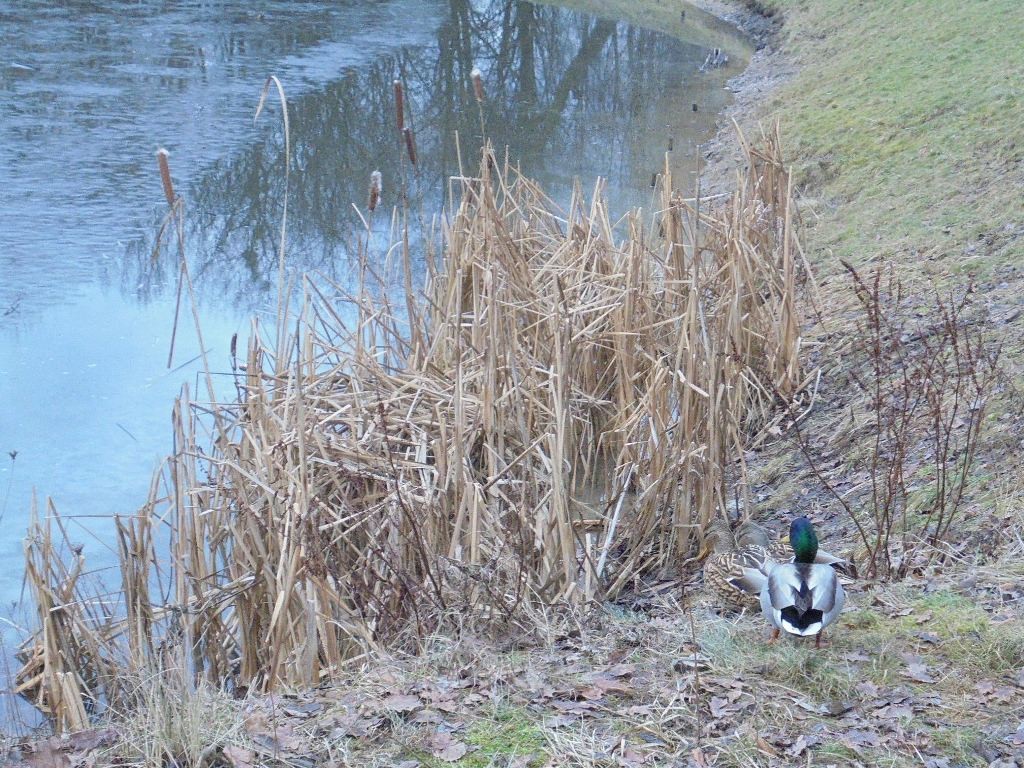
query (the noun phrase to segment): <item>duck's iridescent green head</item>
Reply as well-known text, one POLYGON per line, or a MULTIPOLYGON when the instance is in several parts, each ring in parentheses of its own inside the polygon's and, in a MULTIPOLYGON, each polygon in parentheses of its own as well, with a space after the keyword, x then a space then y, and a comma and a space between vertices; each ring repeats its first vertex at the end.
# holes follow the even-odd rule
POLYGON ((794 519, 791 524, 790 531, 790 542, 795 555, 795 562, 806 563, 814 563, 818 549, 818 540, 813 526, 807 516, 794 519))

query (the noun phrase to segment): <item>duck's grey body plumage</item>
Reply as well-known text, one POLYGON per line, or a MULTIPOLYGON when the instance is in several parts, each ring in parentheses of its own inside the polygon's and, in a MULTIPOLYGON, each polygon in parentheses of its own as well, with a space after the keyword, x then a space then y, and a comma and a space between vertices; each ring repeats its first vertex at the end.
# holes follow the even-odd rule
MULTIPOLYGON (((749 520, 742 522, 733 534, 727 523, 715 519, 704 533, 703 551, 711 552, 704 564, 705 583, 721 608, 738 611, 757 605, 766 579, 773 568, 794 563, 794 557, 784 541, 771 538, 764 526, 749 520)), ((850 563, 823 550, 817 550, 813 562, 843 571, 850 563)))
POLYGON ((811 563, 789 563, 776 565, 763 580, 760 599, 763 614, 775 628, 797 636, 816 636, 838 617, 845 602, 845 593, 833 568, 827 565, 811 563))

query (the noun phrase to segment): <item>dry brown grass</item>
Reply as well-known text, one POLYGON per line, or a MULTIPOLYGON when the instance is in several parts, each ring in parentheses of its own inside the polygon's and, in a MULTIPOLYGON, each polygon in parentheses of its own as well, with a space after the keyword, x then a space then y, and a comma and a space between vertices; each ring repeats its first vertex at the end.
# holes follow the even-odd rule
POLYGON ((792 395, 803 387, 796 288, 803 264, 793 235, 789 175, 782 166, 778 137, 772 133, 759 150, 744 144, 750 166, 733 199, 712 212, 681 199, 666 171, 658 211, 647 228, 637 212, 614 226, 599 192, 589 202, 578 192, 563 214, 529 181, 487 149, 477 176, 457 176, 457 207, 444 229, 444 246, 421 297, 414 289, 408 230, 394 237, 395 270, 361 259, 357 295, 306 279, 297 312, 284 300, 270 342, 255 323, 234 404, 199 404, 185 391, 174 410, 175 449, 143 509, 118 523, 122 587, 115 601, 92 595, 81 578, 85 563, 66 548, 55 509, 33 524, 26 551, 43 629, 25 649, 21 690, 65 729, 80 727, 90 709, 132 707, 141 671, 183 666, 192 678, 254 690, 312 686, 377 648, 463 628, 509 637, 533 633, 536 607, 613 597, 643 575, 675 569, 694 552, 699 532, 727 506, 726 475, 742 472, 742 450, 772 416, 777 393, 792 395))

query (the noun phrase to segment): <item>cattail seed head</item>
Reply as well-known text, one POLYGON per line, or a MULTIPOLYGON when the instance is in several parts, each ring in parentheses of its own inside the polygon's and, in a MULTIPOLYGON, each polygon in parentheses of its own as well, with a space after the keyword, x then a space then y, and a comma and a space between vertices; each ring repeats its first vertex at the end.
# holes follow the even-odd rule
POLYGON ((381 199, 382 195, 382 173, 378 170, 371 172, 371 178, 369 194, 368 208, 371 212, 375 210, 381 199))
POLYGON ((413 166, 417 166, 417 159, 415 141, 411 128, 407 127, 403 129, 408 156, 410 161, 413 166))
POLYGON ((400 81, 396 79, 393 82, 396 113, 396 123, 398 131, 401 133, 405 127, 404 122, 404 98, 403 87, 400 81))
POLYGON ((482 103, 485 97, 481 71, 475 66, 471 72, 471 78, 473 83, 474 93, 478 103, 482 103))
POLYGON ((157 152, 157 157, 163 188, 168 204, 173 206, 175 199, 175 194, 169 168, 169 152, 164 148, 159 148, 157 152))

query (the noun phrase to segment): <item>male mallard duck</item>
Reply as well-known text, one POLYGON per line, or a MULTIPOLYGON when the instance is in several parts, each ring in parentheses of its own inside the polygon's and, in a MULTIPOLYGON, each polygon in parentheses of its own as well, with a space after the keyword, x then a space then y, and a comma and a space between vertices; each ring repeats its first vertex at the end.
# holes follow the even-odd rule
MULTIPOLYGON (((786 540, 772 539, 765 528, 756 522, 748 520, 739 525, 734 536, 724 521, 714 520, 705 534, 701 555, 707 557, 704 566, 704 580, 717 605, 724 609, 738 612, 744 609, 758 606, 763 580, 778 563, 793 562, 786 540), (759 572, 760 576, 749 577, 752 572, 759 572)), ((819 549, 814 561, 841 570, 847 566, 847 561, 819 549)))
MULTIPOLYGON (((765 551, 772 562, 763 564, 760 569, 766 576, 772 564, 793 562, 793 557, 790 552, 789 539, 772 539, 764 527, 752 521, 745 521, 736 529, 735 538, 738 551, 755 553, 765 551)), ((824 550, 818 549, 813 563, 831 566, 841 574, 856 577, 853 565, 850 560, 836 556, 824 550)))
POLYGON ((761 582, 760 600, 763 613, 773 628, 771 642, 777 640, 781 631, 804 637, 815 635, 816 647, 820 647, 824 629, 838 617, 845 601, 845 594, 834 569, 828 565, 814 562, 818 552, 818 540, 812 524, 806 516, 793 520, 790 529, 790 542, 794 552, 794 562, 775 564, 766 575, 760 570, 748 568, 744 575, 748 583, 761 582))

